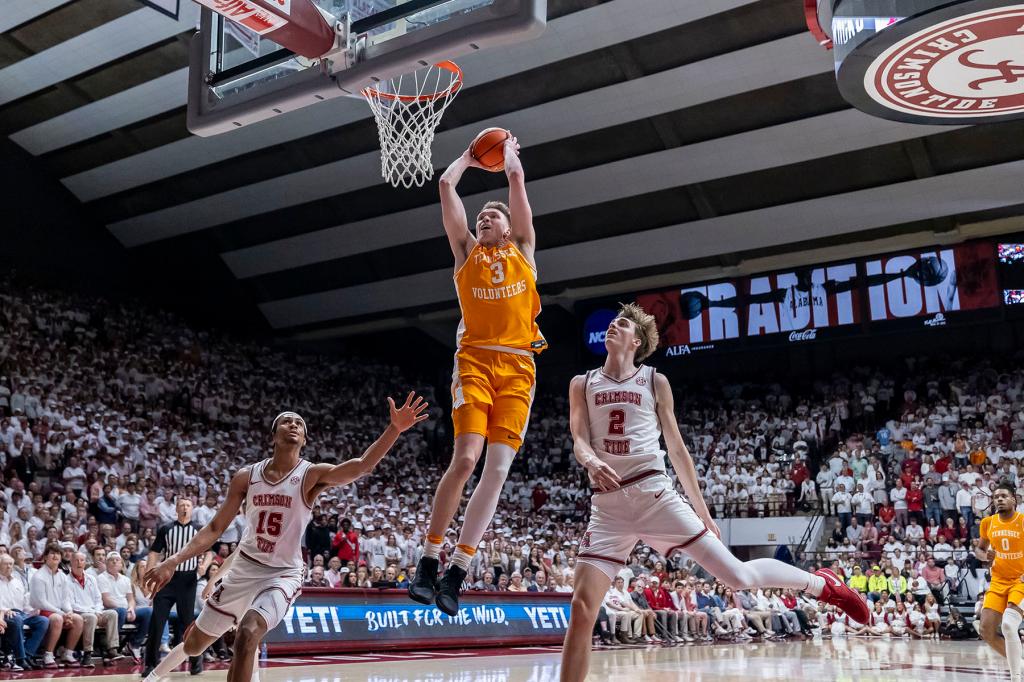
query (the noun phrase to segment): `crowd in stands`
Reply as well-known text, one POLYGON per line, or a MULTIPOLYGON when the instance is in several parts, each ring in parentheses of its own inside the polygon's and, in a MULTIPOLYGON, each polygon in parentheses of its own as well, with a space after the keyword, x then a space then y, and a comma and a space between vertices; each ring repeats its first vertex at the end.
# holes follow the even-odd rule
MULTIPOLYGON (((432 494, 450 453, 450 429, 438 389, 383 362, 307 355, 194 328, 169 313, 138 304, 42 290, 7 280, 0 281, 0 586, 0 628, 19 666, 51 666, 138 653, 149 612, 138 581, 158 526, 174 520, 176 498, 195 499, 194 523, 202 525, 211 519, 235 470, 269 456, 269 419, 286 407, 304 414, 310 429, 305 458, 333 463, 360 454, 386 424, 386 398, 415 389, 432 402, 431 418, 406 434, 370 478, 320 495, 304 540, 310 587, 375 588, 405 586, 419 557, 432 494)), ((780 383, 736 383, 699 387, 677 386, 679 419, 710 508, 717 517, 818 513, 839 518, 822 543, 800 557, 805 568, 829 563, 889 619, 906 618, 908 634, 934 634, 933 604, 958 593, 973 597, 984 587, 984 570, 972 557, 979 519, 988 512, 992 485, 1003 477, 1016 481, 1024 440, 1024 364, 1019 356, 1003 358, 907 360, 901 371, 856 367, 800 390, 780 383)), ((565 392, 541 392, 496 518, 472 562, 465 589, 572 592, 575 557, 586 526, 590 489, 573 459, 565 392)), ((605 600, 599 634, 609 640, 768 636, 796 636, 820 629, 837 634, 841 616, 787 591, 733 592, 680 557, 662 557, 640 543, 605 600)), ((200 569, 204 579, 231 552, 245 528, 241 513, 200 569)), ((444 553, 452 551, 456 534, 449 532, 444 553)))

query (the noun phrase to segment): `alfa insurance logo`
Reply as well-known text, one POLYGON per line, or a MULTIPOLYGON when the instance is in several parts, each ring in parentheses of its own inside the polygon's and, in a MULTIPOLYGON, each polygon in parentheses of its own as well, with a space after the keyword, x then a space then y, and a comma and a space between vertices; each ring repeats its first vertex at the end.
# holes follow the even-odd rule
POLYGON ((879 104, 902 113, 940 118, 1007 117, 1024 113, 1024 5, 1018 4, 961 16, 927 28, 899 41, 877 57, 867 70, 864 81, 865 90, 879 104))

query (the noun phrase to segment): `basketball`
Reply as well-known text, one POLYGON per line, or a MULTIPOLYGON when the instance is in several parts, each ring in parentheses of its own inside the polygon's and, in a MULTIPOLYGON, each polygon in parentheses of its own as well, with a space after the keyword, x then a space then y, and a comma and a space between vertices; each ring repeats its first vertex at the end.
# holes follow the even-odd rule
POLYGON ((488 128, 477 135, 470 147, 473 158, 480 163, 488 170, 492 172, 501 172, 504 168, 504 143, 510 136, 510 131, 500 128, 488 128))

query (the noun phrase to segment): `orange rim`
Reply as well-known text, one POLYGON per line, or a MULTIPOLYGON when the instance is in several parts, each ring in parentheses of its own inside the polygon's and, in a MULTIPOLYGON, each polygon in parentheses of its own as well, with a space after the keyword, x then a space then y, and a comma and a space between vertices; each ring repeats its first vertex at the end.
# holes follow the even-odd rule
POLYGON ((455 93, 461 88, 463 81, 463 71, 451 60, 446 60, 433 65, 438 68, 456 74, 453 82, 446 88, 439 92, 417 96, 403 95, 388 93, 368 87, 363 89, 362 94, 368 98, 372 97, 408 103, 420 101, 431 101, 455 93))

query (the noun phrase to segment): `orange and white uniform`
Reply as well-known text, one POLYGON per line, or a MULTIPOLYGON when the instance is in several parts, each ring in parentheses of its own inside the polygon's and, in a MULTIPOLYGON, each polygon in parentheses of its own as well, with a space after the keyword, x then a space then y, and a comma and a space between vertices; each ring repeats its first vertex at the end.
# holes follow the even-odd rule
POLYGON ((518 449, 524 437, 535 390, 535 370, 534 355, 548 346, 535 321, 542 308, 536 286, 537 273, 519 249, 510 242, 496 247, 474 246, 464 263, 453 275, 462 314, 458 334, 452 385, 453 421, 456 437, 469 432, 485 435, 490 443, 503 443, 518 449))
POLYGON ((1024 584, 1020 581, 1024 573, 1024 514, 1017 511, 1009 522, 1003 522, 998 514, 983 518, 980 525, 980 537, 987 540, 996 554, 991 569, 992 580, 984 600, 983 607, 1002 613, 1006 608, 1008 602, 1019 606, 1024 598, 1024 584))

